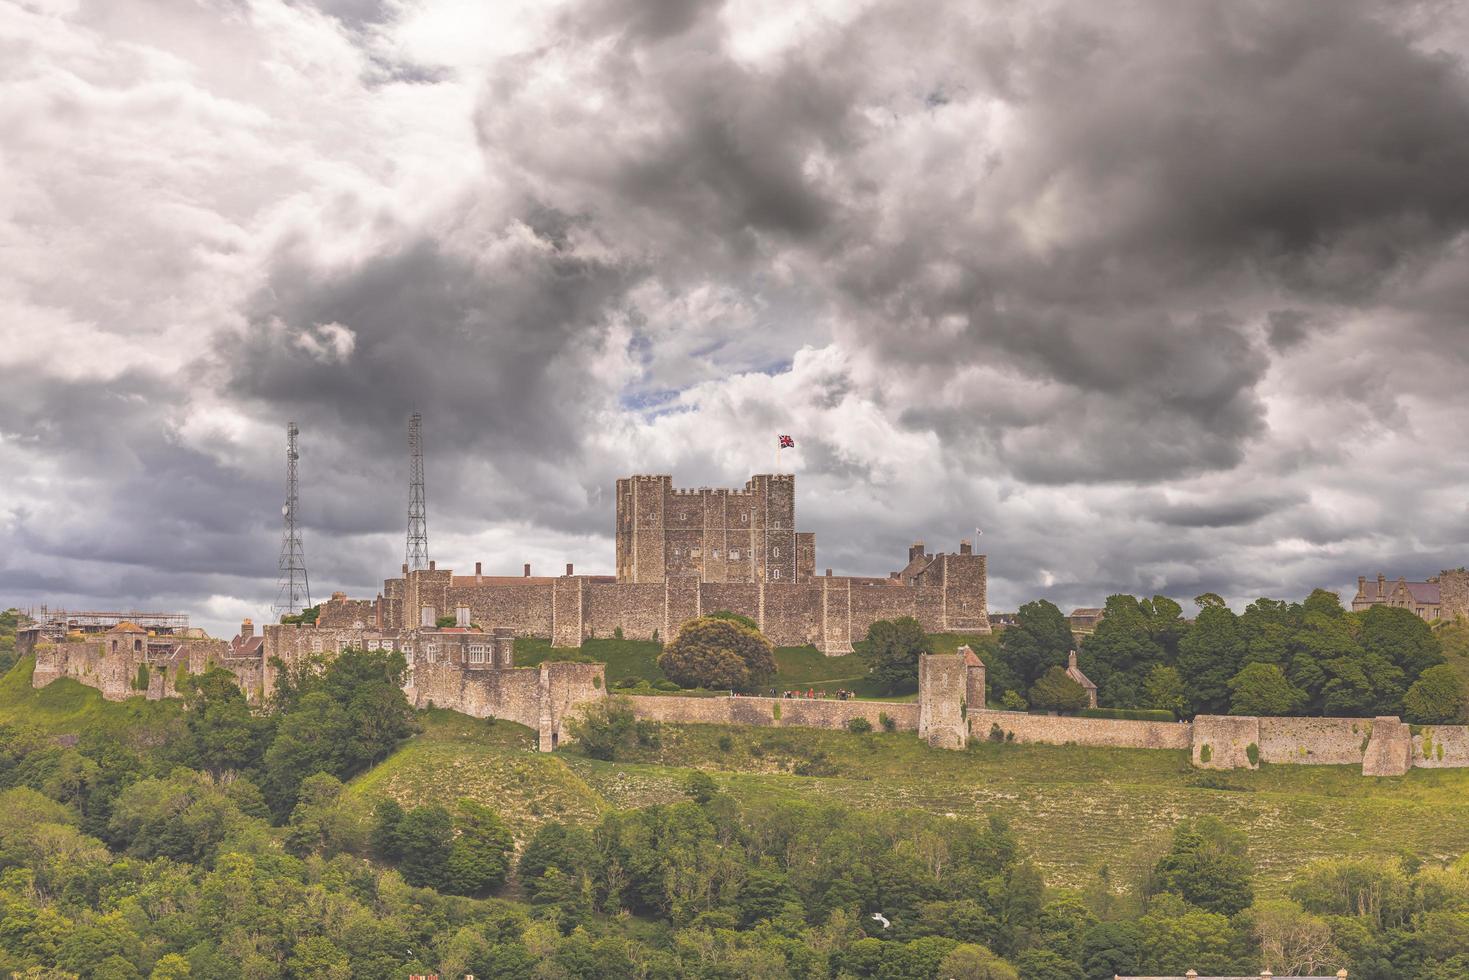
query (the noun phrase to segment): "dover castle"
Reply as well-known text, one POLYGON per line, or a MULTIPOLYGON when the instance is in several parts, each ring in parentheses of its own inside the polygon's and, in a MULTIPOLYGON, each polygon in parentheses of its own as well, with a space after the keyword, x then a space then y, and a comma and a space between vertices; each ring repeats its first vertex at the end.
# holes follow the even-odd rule
POLYGON ((335 598, 321 607, 320 626, 369 626, 386 630, 433 625, 437 618, 467 607, 471 622, 510 629, 517 635, 547 637, 558 647, 576 647, 589 637, 669 638, 684 621, 721 609, 749 616, 776 645, 813 645, 828 655, 848 654, 874 621, 912 615, 930 632, 990 632, 986 608, 986 559, 963 540, 955 553, 929 554, 921 542, 910 547, 906 565, 886 578, 816 575, 814 534, 796 530, 794 475, 754 476, 742 489, 677 489, 669 476, 632 476, 616 483, 616 576, 577 575, 569 563, 563 576, 534 576, 527 564, 521 576, 484 575, 478 562, 473 574, 459 574, 432 564, 387 580, 375 601, 335 598))

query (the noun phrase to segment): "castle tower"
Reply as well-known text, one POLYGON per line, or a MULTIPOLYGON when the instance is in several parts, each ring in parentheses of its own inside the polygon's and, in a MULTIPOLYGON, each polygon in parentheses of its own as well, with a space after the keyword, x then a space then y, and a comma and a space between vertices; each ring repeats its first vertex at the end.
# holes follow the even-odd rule
POLYGON ((688 578, 703 582, 754 583, 791 583, 815 577, 815 539, 813 534, 797 532, 795 518, 795 476, 788 474, 757 474, 740 489, 719 488, 675 489, 670 475, 638 475, 618 480, 616 538, 618 580, 630 583, 649 583, 688 578))

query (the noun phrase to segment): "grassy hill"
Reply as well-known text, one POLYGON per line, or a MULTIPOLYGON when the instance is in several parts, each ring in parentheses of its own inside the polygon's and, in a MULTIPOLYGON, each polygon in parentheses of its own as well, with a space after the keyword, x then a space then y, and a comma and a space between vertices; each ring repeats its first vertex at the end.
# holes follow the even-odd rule
POLYGON ((177 701, 150 702, 140 696, 116 703, 105 701, 98 691, 71 679, 58 680, 40 689, 31 687, 35 656, 27 656, 0 678, 0 723, 21 724, 55 735, 78 735, 90 731, 98 731, 139 747, 162 744, 180 730, 183 724, 181 703, 177 701))
MULTIPOLYGON (((1092 886, 1104 865, 1117 889, 1132 889, 1163 848, 1174 825, 1185 816, 1212 813, 1247 831, 1261 894, 1280 895, 1303 864, 1325 856, 1406 854, 1434 863, 1469 852, 1469 770, 1414 770, 1402 778, 1366 779, 1356 767, 1265 766, 1256 772, 1213 773, 1193 770, 1183 752, 979 743, 963 753, 929 749, 908 733, 855 735, 827 731, 662 725, 658 746, 637 749, 617 762, 597 762, 566 748, 552 755, 537 754, 531 730, 503 721, 492 724, 443 710, 422 713, 423 731, 383 763, 351 782, 349 793, 365 807, 387 794, 406 804, 472 798, 497 808, 522 843, 546 819, 592 822, 608 809, 677 800, 691 771, 708 771, 724 789, 741 798, 832 798, 860 808, 913 807, 939 814, 1000 814, 1009 819, 1023 847, 1053 885, 1092 886)), ((33 690, 28 659, 0 679, 0 722, 21 722, 61 736, 96 729, 137 744, 159 744, 183 723, 177 702, 105 702, 96 691, 68 680, 33 690)))
POLYGON ((635 807, 679 799, 691 771, 708 771, 724 789, 739 798, 824 797, 864 808, 912 807, 944 815, 1002 814, 1011 822, 1025 850, 1053 885, 1084 887, 1095 884, 1104 865, 1118 892, 1132 892, 1165 847, 1174 825, 1186 816, 1211 813, 1248 832, 1257 874, 1257 889, 1264 895, 1281 895, 1298 869, 1315 859, 1332 856, 1409 854, 1424 861, 1447 861, 1469 850, 1469 813, 1458 803, 1469 789, 1469 771, 1415 770, 1401 779, 1365 779, 1356 767, 1265 766, 1257 772, 1207 773, 1191 768, 1183 751, 1162 751, 978 744, 961 753, 929 749, 909 734, 849 734, 797 729, 772 730, 698 725, 662 727, 661 744, 610 763, 591 760, 568 748, 549 756, 534 754, 529 731, 500 721, 493 726, 438 711, 424 733, 382 765, 353 783, 352 791, 366 802, 387 791, 402 801, 469 796, 501 809, 521 841, 548 817, 589 823, 608 807, 635 807))

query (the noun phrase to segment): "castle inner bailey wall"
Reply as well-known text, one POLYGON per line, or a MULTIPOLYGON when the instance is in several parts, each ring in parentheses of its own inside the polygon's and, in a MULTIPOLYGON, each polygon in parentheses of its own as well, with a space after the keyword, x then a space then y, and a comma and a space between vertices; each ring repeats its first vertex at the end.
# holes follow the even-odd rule
POLYGON ((1469 767, 1469 726, 1421 726, 1419 734, 1411 736, 1412 748, 1412 766, 1416 768, 1448 768, 1469 767))
POLYGON ((983 710, 969 712, 970 737, 975 740, 987 739, 994 725, 1007 734, 1013 733, 1015 743, 1064 744, 1106 747, 1165 749, 1189 749, 1191 742, 1191 727, 1188 723, 1086 718, 1031 714, 1022 712, 983 710))
POLYGON ((635 695, 627 698, 639 718, 668 723, 735 725, 758 727, 802 727, 844 731, 853 718, 864 718, 876 732, 882 730, 881 716, 886 715, 898 731, 916 731, 919 723, 919 705, 910 702, 842 701, 730 696, 701 698, 670 696, 635 695))
POLYGON ((1361 764, 1372 726, 1369 719, 1343 718, 1308 718, 1260 717, 1257 739, 1260 761, 1279 764, 1361 764))

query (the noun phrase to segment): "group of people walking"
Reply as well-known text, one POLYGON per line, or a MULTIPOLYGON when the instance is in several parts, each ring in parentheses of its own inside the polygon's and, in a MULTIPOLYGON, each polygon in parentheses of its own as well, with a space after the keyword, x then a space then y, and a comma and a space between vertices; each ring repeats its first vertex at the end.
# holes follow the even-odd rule
POLYGON ((825 689, 817 690, 809 687, 804 693, 798 690, 787 690, 779 693, 777 688, 772 688, 770 694, 771 698, 779 697, 783 699, 830 699, 834 697, 839 700, 847 700, 855 697, 855 693, 845 689, 838 689, 834 694, 825 689))

